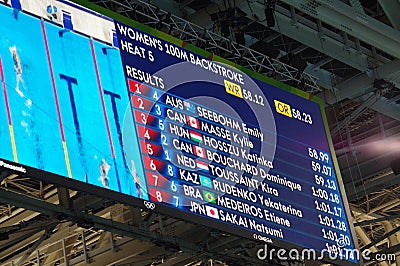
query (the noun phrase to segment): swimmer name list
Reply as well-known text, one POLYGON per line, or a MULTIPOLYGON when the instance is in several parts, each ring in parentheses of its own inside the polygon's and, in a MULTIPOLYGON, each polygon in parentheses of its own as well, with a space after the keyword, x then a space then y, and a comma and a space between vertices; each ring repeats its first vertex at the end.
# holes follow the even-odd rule
MULTIPOLYGON (((244 86, 244 79, 242 74, 227 67, 205 58, 201 57, 179 47, 161 40, 148 34, 138 31, 134 29, 118 23, 116 23, 116 27, 119 34, 130 40, 130 41, 120 39, 120 46, 121 50, 133 55, 153 62, 157 60, 154 55, 153 51, 150 49, 155 49, 166 54, 190 63, 218 75, 235 83, 238 83, 244 86), (138 42, 139 44, 134 44, 138 42)), ((127 72, 133 73, 129 71, 133 66, 126 68, 127 72)), ((131 77, 129 73, 126 74, 131 77)))

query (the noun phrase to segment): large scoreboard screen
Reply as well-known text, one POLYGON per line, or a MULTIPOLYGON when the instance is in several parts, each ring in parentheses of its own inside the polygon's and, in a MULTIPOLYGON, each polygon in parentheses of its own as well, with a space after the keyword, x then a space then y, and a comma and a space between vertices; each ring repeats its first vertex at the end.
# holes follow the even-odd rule
POLYGON ((339 254, 342 264, 358 264, 358 259, 342 255, 355 248, 346 199, 327 130, 322 103, 310 95, 267 78, 245 70, 191 45, 134 22, 125 24, 67 1, 61 0, 48 4, 43 1, 12 1, 12 5, 0 4, 0 75, 1 79, 0 110, 0 168, 26 174, 39 173, 75 188, 84 183, 96 187, 102 196, 124 195, 123 200, 149 209, 203 224, 252 239, 288 248, 292 247, 312 249, 329 254, 339 254))

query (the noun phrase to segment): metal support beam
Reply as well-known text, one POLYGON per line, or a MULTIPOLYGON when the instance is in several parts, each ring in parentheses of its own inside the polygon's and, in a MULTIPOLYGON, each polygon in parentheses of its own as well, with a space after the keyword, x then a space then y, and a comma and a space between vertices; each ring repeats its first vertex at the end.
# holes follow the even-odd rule
MULTIPOLYGON (((371 241, 366 233, 363 228, 359 227, 356 227, 355 230, 360 239, 363 244, 369 244, 371 241)), ((378 265, 383 266, 389 266, 389 263, 385 261, 382 261, 378 263, 380 264, 378 265)), ((372 246, 370 250, 373 252, 377 252, 378 251, 376 247, 372 246)))
POLYGON ((20 225, 16 225, 4 227, 0 228, 0 234, 3 234, 15 231, 21 229, 21 225, 19 224, 20 225))
POLYGON ((62 249, 63 253, 64 263, 65 266, 69 266, 68 254, 67 253, 66 247, 66 243, 65 239, 62 239, 62 249))
POLYGON ((181 1, 180 6, 185 7, 188 5, 189 5, 196 0, 186 0, 182 2, 181 1))
POLYGON ((400 45, 400 32, 373 18, 355 11, 353 8, 341 1, 325 1, 319 0, 315 1, 301 0, 282 0, 287 4, 291 5, 313 17, 321 20, 328 24, 353 36, 373 46, 378 47, 383 51, 397 58, 400 58, 400 51, 398 48, 400 45))
POLYGON ((77 213, 62 206, 57 205, 21 194, 18 194, 0 187, 0 197, 3 203, 10 204, 40 213, 49 216, 78 221, 78 220, 83 219, 96 223, 96 228, 102 229, 119 234, 125 235, 127 233, 131 236, 138 239, 147 240, 150 238, 156 239, 156 233, 152 232, 143 231, 131 226, 93 215, 80 212, 77 213))
POLYGON ((331 130, 331 135, 334 136, 339 132, 341 128, 347 125, 358 117, 365 111, 370 107, 375 104, 380 97, 380 93, 379 92, 375 93, 374 93, 362 104, 348 116, 343 120, 339 122, 337 126, 331 130))
POLYGON ((158 215, 154 213, 150 213, 148 218, 147 219, 143 224, 144 229, 145 228, 149 228, 152 223, 153 223, 157 216, 158 215))
POLYGON ((325 56, 327 57, 325 57, 318 62, 314 64, 313 64, 311 68, 314 69, 316 69, 322 67, 324 65, 329 63, 333 61, 334 59, 331 57, 325 56))
POLYGON ((8 171, 4 171, 0 173, 0 182, 1 184, 3 180, 8 177, 11 173, 8 171))
MULTIPOLYGON (((379 78, 380 79, 390 80, 397 88, 400 88, 400 58, 379 67, 372 73, 368 72, 351 78, 341 82, 334 90, 334 93, 326 96, 318 95, 323 98, 327 104, 333 104, 345 99, 353 99, 357 101, 364 100, 362 95, 367 95, 374 83, 375 79, 379 78)), ((400 121, 400 105, 399 105, 381 96, 371 108, 392 118, 400 121)))
POLYGON ((30 233, 23 234, 17 237, 14 236, 11 240, 5 241, 7 242, 1 245, 0 246, 0 250, 2 250, 2 254, 0 254, 0 260, 9 255, 9 251, 8 253, 7 250, 12 250, 16 248, 15 244, 16 245, 27 239, 31 238, 30 237, 35 235, 39 233, 44 230, 42 228, 38 228, 28 232, 30 233), (6 250, 6 252, 3 251, 6 250))
POLYGON ((300 46, 296 48, 291 51, 290 52, 295 55, 296 55, 309 48, 307 47, 309 46, 303 45, 300 46))
POLYGON ((360 222, 354 224, 354 226, 363 226, 371 224, 385 221, 389 221, 395 219, 400 218, 400 214, 395 214, 397 215, 392 215, 384 217, 371 220, 368 220, 360 222))
POLYGON ((43 234, 26 252, 19 260, 16 264, 16 266, 18 266, 22 265, 25 261, 37 248, 41 243, 49 237, 54 229, 58 224, 58 221, 57 223, 53 223, 47 226, 44 233, 43 234))
POLYGON ((375 240, 368 244, 362 247, 361 246, 361 250, 364 250, 369 249, 369 248, 374 246, 380 242, 400 231, 400 227, 396 227, 396 228, 391 230, 380 237, 376 238, 375 240))
MULTIPOLYGON (((315 93, 321 90, 317 83, 317 79, 313 76, 307 73, 301 73, 300 78, 298 75, 299 71, 294 67, 290 66, 247 47, 239 44, 231 40, 204 28, 174 15, 171 15, 168 22, 162 20, 162 25, 166 26, 172 30, 168 33, 180 39, 191 43, 202 42, 207 42, 207 50, 218 55, 222 55, 227 52, 230 56, 225 59, 232 61, 259 73, 264 74, 272 71, 279 75, 275 78, 284 82, 290 80, 300 83, 301 80, 308 91, 315 93)), ((146 18, 156 24, 160 23, 159 16, 165 16, 167 12, 143 1, 136 0, 135 8, 129 11, 139 16, 146 18)), ((134 19, 126 10, 122 14, 134 19)), ((207 17, 207 22, 209 22, 208 13, 201 17, 207 17)), ((216 10, 219 10, 217 5, 216 10)), ((248 8, 247 3, 245 6, 248 8)), ((246 2, 242 0, 240 2, 246 2)))
POLYGON ((335 95, 330 95, 332 96, 326 98, 326 102, 329 104, 333 104, 339 101, 347 98, 352 99, 359 97, 366 94, 368 89, 372 87, 375 79, 382 79, 389 80, 395 84, 396 86, 400 88, 399 76, 400 68, 400 59, 397 59, 389 63, 383 65, 374 70, 374 73, 368 72, 348 79, 344 81, 337 85, 337 90, 335 91, 335 95))
MULTIPOLYGON (((354 68, 364 72, 370 68, 369 58, 373 56, 373 52, 364 47, 362 47, 354 41, 348 40, 348 50, 344 50, 343 36, 328 29, 323 27, 320 19, 317 19, 317 23, 296 14, 296 25, 293 25, 292 20, 293 13, 286 9, 278 5, 277 4, 275 11, 275 17, 278 25, 273 29, 316 50, 326 54, 354 68)), ((257 16, 264 17, 263 10, 264 6, 258 1, 253 3, 253 8, 257 16)), ((239 5, 239 7, 251 17, 249 14, 250 10, 246 5, 239 5)), ((379 64, 390 62, 383 57, 378 55, 379 64)), ((260 23, 266 25, 265 21, 260 23)))
POLYGON ((371 108, 383 114, 399 121, 400 121, 400 104, 396 104, 385 98, 381 97, 371 108))
MULTIPOLYGON (((367 245, 370 243, 371 243, 371 241, 368 236, 364 229, 360 227, 356 227, 355 230, 357 234, 360 239, 362 244, 367 245)), ((377 251, 376 247, 374 247, 370 250, 374 251, 377 251)))
MULTIPOLYGON (((391 247, 399 244, 399 241, 396 235, 393 234, 387 238, 389 238, 389 244, 391 247)), ((392 223, 388 222, 384 222, 383 225, 386 231, 389 232, 396 230, 393 227, 392 223)), ((396 256, 395 260, 396 264, 396 265, 400 265, 400 256, 396 256)))
POLYGON ((37 266, 40 266, 41 262, 40 264, 40 254, 39 250, 36 250, 36 254, 37 266))
POLYGON ((355 12, 360 14, 365 15, 365 11, 364 11, 362 6, 359 0, 350 0, 350 3, 353 8, 355 11, 355 12))
POLYGON ((382 8, 389 20, 392 25, 395 29, 400 30, 400 19, 399 15, 400 13, 400 4, 398 0, 378 0, 379 4, 382 8))
MULTIPOLYGON (((112 220, 89 214, 80 212, 76 212, 59 205, 51 204, 51 203, 24 195, 15 193, 4 188, 0 187, 0 197, 2 202, 34 211, 50 216, 59 217, 64 220, 75 221, 82 219, 93 222, 93 228, 106 231, 144 241, 149 242, 165 243, 167 245, 173 245, 179 247, 181 250, 192 253, 194 255, 200 253, 205 256, 236 260, 239 258, 226 255, 220 250, 214 250, 206 248, 200 251, 197 244, 193 239, 187 240, 172 236, 166 235, 162 235, 158 232, 147 230, 143 228, 138 228, 128 224, 117 222, 112 220)), ((259 259, 248 257, 240 257, 247 263, 256 265, 260 263, 259 259)))
MULTIPOLYGON (((374 253, 370 254, 371 259, 372 258, 376 258, 374 257, 380 258, 382 254, 385 254, 390 255, 398 253, 400 249, 400 244, 396 244, 398 245, 391 246, 385 249, 379 250, 379 252, 374 253)), ((396 266, 399 264, 395 264, 396 266)))
POLYGON ((83 231, 82 234, 82 244, 83 248, 84 256, 85 263, 90 264, 90 262, 91 262, 89 257, 88 254, 86 242, 86 231, 83 231))
POLYGON ((140 208, 130 206, 132 207, 128 208, 130 209, 130 214, 132 222, 133 225, 137 227, 142 226, 142 218, 140 208))
MULTIPOLYGON (((344 45, 342 36, 327 29, 322 27, 321 23, 316 23, 295 13, 296 23, 294 26, 292 15, 289 10, 277 5, 275 9, 275 18, 277 22, 273 30, 287 36, 320 52, 324 53, 361 71, 367 71, 369 67, 368 57, 372 56, 372 53, 366 49, 363 49, 361 54, 355 49, 355 45, 350 40, 348 45, 350 48, 347 52, 343 48, 344 45)), ((265 17, 263 4, 256 2, 253 5, 253 9, 257 16, 261 17, 265 17)), ((240 5, 239 7, 248 14, 251 12, 247 6, 248 5, 240 5)), ((259 22, 266 26, 266 22, 259 22)))
POLYGON ((354 210, 354 221, 360 220, 373 219, 378 218, 382 218, 382 216, 378 217, 372 217, 371 215, 381 211, 386 208, 399 205, 400 201, 400 200, 396 199, 396 200, 389 201, 380 205, 369 210, 368 213, 361 213, 357 215, 356 213, 360 212, 358 210, 354 210))
POLYGON ((72 202, 70 196, 69 190, 66 188, 61 187, 57 187, 58 196, 60 205, 68 209, 72 209, 73 207, 72 202))
POLYGON ((360 198, 364 198, 371 193, 393 186, 399 185, 400 183, 399 177, 397 177, 392 173, 391 173, 379 179, 370 182, 359 184, 361 185, 354 186, 354 184, 350 182, 345 184, 347 198, 351 201, 352 201, 356 200, 360 198))

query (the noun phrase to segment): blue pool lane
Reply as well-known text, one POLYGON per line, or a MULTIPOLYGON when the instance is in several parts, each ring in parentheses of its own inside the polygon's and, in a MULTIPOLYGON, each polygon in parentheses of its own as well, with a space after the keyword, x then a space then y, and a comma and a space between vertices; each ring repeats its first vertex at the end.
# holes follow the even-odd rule
MULTIPOLYGON (((56 109, 52 95, 52 90, 44 43, 42 35, 40 20, 33 18, 22 13, 15 19, 11 9, 0 5, 0 13, 3 14, 0 26, 0 54, 2 58, 9 103, 14 132, 17 155, 20 163, 55 173, 65 175, 66 169, 56 109)), ((1 121, 0 134, 1 147, 0 157, 14 161, 11 145, 10 134, 8 130, 8 120, 5 111, 5 100, 2 92, 0 98, 0 117, 1 121)))
POLYGON ((120 54, 118 49, 73 32, 64 30, 58 26, 47 22, 42 23, 39 19, 20 13, 16 20, 11 9, 0 4, 0 12, 3 17, 0 26, 0 54, 10 109, 6 109, 6 101, 2 86, 0 86, 0 157, 14 162, 14 157, 7 113, 10 112, 13 126, 18 162, 33 167, 67 177, 70 168, 72 178, 87 183, 147 199, 145 178, 137 140, 136 130, 133 123, 126 81, 124 76, 120 54), (98 83, 91 41, 93 45, 99 79, 98 83), (63 147, 63 132, 68 156, 66 158, 63 147), (46 43, 48 48, 52 72, 49 64, 46 43), (54 87, 52 81, 52 74, 54 78, 54 87), (57 107, 60 111, 60 120, 57 107))
POLYGON ((116 171, 115 167, 111 167, 113 162, 109 140, 100 97, 89 39, 72 32, 65 32, 61 35, 59 27, 46 23, 46 29, 53 68, 61 112, 62 122, 65 132, 65 139, 67 146, 70 160, 70 164, 73 178, 85 182, 102 186, 106 186, 102 183, 100 167, 103 161, 110 166, 106 174, 108 177, 108 188, 119 191, 116 180, 116 171))
MULTIPOLYGON (((139 155, 137 159, 126 158, 125 146, 123 138, 123 125, 126 110, 129 110, 129 100, 119 52, 114 48, 93 40, 95 59, 92 54, 91 39, 72 32, 61 32, 57 26, 47 23, 45 25, 61 113, 62 123, 65 133, 65 140, 68 151, 72 177, 78 180, 136 196, 137 192, 133 175, 144 180, 144 176, 139 155), (136 171, 132 171, 132 160, 136 161, 136 171), (95 72, 98 71, 100 79, 100 86, 95 72), (94 63, 96 58, 97 68, 94 63)), ((135 151, 135 155, 139 152, 136 142, 135 151)), ((133 126, 129 133, 134 134, 133 126)))
MULTIPOLYGON (((144 174, 138 147, 136 133, 133 125, 131 116, 125 121, 125 112, 130 112, 130 108, 128 94, 121 61, 119 49, 107 46, 101 43, 94 41, 95 50, 103 93, 110 132, 115 153, 115 157, 122 192, 129 195, 138 196, 134 181, 135 177, 139 179, 141 184, 145 184, 144 174), (132 170, 132 160, 136 168, 132 170), (125 133, 128 138, 124 138, 125 133)), ((142 192, 142 195, 147 196, 147 192, 142 192)))
POLYGON ((131 177, 137 181, 135 186, 129 188, 130 190, 126 193, 131 195, 138 196, 144 199, 148 199, 148 192, 143 169, 143 165, 141 157, 141 153, 139 151, 138 138, 133 119, 131 108, 129 106, 124 114, 123 133, 124 148, 126 159, 128 163, 132 173, 134 177, 131 177))
MULTIPOLYGON (((8 119, 8 116, 6 104, 4 93, 4 86, 2 79, 0 79, 1 84, 0 88, 0 122, 1 120, 0 127, 0 158, 3 158, 12 161, 14 160, 14 157, 12 149, 10 131, 8 119)), ((2 65, 3 61, 2 56, 0 50, 0 58, 1 62, 0 69, 0 77, 1 75, 3 70, 2 69, 2 65)), ((1 39, 1 34, 0 37, 1 39)), ((1 45, 0 48, 1 50, 1 45)))

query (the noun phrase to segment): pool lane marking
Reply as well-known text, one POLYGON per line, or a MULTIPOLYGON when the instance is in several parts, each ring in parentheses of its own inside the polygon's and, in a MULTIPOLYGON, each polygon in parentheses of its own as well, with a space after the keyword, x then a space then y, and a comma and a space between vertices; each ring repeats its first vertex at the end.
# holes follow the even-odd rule
POLYGON ((94 39, 90 38, 90 42, 92 55, 94 64, 99 92, 100 94, 103 111, 104 116, 106 124, 109 141, 112 154, 113 158, 116 158, 113 144, 111 134, 109 123, 106 109, 104 99, 104 95, 101 83, 96 56, 94 46, 93 40, 94 39))
POLYGON ((52 83, 53 91, 55 99, 58 117, 59 121, 59 125, 62 138, 62 142, 64 153, 65 160, 67 168, 69 178, 72 178, 72 174, 70 164, 68 151, 63 127, 62 120, 57 91, 54 75, 53 69, 48 42, 45 26, 43 18, 41 21, 42 26, 42 30, 45 44, 46 51, 50 72, 52 83))
POLYGON ((108 137, 113 159, 114 161, 114 165, 117 177, 117 181, 119 192, 123 192, 121 190, 121 186, 119 178, 118 168, 117 167, 115 151, 111 135, 111 133, 108 119, 107 112, 104 99, 104 95, 99 72, 98 66, 94 45, 93 38, 90 38, 90 43, 93 60, 97 81, 99 91, 102 105, 104 117, 106 125, 108 137))
POLYGON ((8 119, 10 136, 11 140, 12 147, 14 160, 15 163, 18 163, 18 159, 16 147, 15 138, 12 124, 11 113, 9 106, 9 104, 6 86, 5 79, 5 77, 3 69, 2 59, 0 56, 0 73, 1 77, 2 85, 5 101, 8 119))

